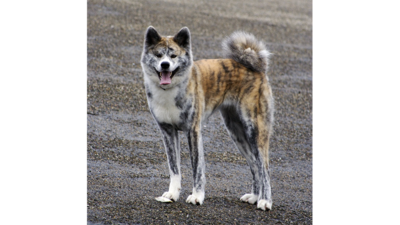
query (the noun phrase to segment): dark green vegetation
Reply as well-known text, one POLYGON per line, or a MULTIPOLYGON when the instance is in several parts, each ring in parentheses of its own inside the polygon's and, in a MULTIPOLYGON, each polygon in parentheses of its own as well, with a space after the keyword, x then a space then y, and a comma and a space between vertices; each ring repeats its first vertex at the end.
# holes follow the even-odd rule
POLYGON ((154 1, 132 1, 88 0, 88 60, 88 106, 88 221, 104 224, 200 224, 204 223, 249 224, 267 223, 272 224, 312 224, 312 28, 311 1, 286 0, 282 1, 213 1, 189 0, 184 3, 174 0, 164 2, 154 1), (148 110, 140 63, 144 31, 151 24, 163 35, 173 35, 184 25, 191 30, 194 59, 221 58, 221 40, 236 30, 243 30, 251 33, 265 42, 272 55, 268 74, 275 98, 275 127, 270 150, 273 205, 271 212, 256 210, 256 206, 240 202, 239 198, 251 190, 251 174, 249 168, 229 137, 218 114, 212 116, 203 129, 203 137, 206 161, 206 198, 202 207, 184 203, 192 188, 192 175, 186 137, 181 133, 183 189, 177 203, 163 204, 153 199, 169 189, 169 177, 166 159, 159 131, 148 110))

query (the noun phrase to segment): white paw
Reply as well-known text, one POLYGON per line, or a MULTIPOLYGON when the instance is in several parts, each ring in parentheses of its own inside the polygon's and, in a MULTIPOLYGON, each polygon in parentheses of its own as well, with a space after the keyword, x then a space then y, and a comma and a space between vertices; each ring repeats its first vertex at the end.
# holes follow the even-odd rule
POLYGON ((181 177, 178 175, 173 175, 175 176, 171 176, 171 180, 169 188, 169 191, 164 193, 162 196, 156 198, 157 201, 164 202, 168 202, 177 201, 179 198, 181 187, 181 177))
POLYGON ((205 194, 205 193, 201 191, 199 192, 197 192, 194 188, 191 196, 190 194, 186 201, 187 203, 191 203, 195 205, 202 205, 204 200, 205 194))
POLYGON ((269 200, 270 201, 263 199, 259 201, 258 200, 257 209, 261 209, 265 211, 267 210, 271 210, 272 206, 272 202, 273 201, 269 200))
POLYGON ((257 202, 258 196, 253 194, 246 194, 244 195, 239 199, 243 202, 247 202, 251 204, 255 204, 257 202))
POLYGON ((160 196, 161 197, 157 197, 154 199, 160 202, 168 203, 173 202, 171 199, 160 196))
POLYGON ((174 201, 177 201, 179 198, 179 191, 172 191, 174 192, 167 191, 169 192, 165 192, 162 196, 162 197, 170 199, 174 201))

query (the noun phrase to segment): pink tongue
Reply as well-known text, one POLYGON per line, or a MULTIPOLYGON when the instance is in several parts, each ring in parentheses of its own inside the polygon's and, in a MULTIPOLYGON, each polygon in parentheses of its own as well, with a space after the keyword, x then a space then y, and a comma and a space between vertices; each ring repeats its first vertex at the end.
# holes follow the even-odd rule
POLYGON ((171 77, 170 79, 171 72, 161 72, 161 79, 160 84, 163 85, 170 84, 171 82, 171 77))

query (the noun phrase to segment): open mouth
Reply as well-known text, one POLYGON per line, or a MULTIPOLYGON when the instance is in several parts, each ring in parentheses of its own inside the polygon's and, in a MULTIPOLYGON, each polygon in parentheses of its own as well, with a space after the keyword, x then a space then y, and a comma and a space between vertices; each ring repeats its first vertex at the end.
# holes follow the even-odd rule
POLYGON ((176 73, 179 69, 179 67, 177 67, 174 71, 170 72, 171 71, 163 71, 159 72, 154 68, 159 77, 160 81, 160 85, 166 85, 171 83, 171 80, 172 78, 176 73))

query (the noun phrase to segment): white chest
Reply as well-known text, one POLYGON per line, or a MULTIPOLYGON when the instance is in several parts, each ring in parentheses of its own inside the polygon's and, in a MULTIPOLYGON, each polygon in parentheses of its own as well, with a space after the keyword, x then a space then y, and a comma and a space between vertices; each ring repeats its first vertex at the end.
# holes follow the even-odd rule
POLYGON ((158 122, 162 123, 175 124, 179 124, 180 118, 181 110, 176 107, 175 99, 178 94, 179 89, 175 88, 168 90, 163 90, 157 87, 153 87, 149 87, 152 94, 152 98, 148 99, 149 105, 152 110, 154 116, 158 122))

